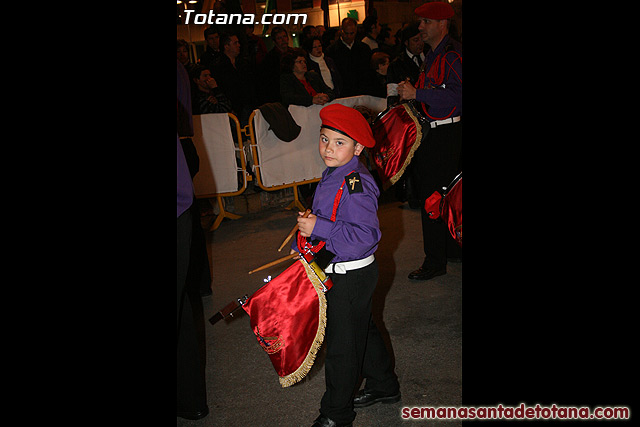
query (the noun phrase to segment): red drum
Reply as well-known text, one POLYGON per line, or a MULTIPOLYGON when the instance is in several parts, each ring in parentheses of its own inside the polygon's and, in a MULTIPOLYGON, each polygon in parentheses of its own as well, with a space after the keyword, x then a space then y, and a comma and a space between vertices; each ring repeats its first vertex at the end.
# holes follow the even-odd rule
POLYGON ((414 153, 420 145, 423 135, 430 127, 426 126, 423 132, 423 125, 427 122, 417 110, 413 102, 408 102, 386 109, 376 118, 372 125, 372 129, 376 145, 371 149, 373 161, 383 184, 383 188, 386 189, 397 182, 401 177, 410 163, 414 153))
POLYGON ((447 187, 443 188, 442 192, 436 191, 430 197, 426 199, 424 208, 430 218, 435 219, 440 218, 446 223, 451 234, 458 244, 462 247, 462 172, 460 172, 447 187))
POLYGON ((332 287, 332 281, 315 263, 300 259, 253 294, 242 307, 250 317, 250 325, 259 343, 269 356, 283 388, 288 387, 303 379, 311 368, 315 360, 316 354, 323 342, 326 323, 326 300, 324 292, 332 287))

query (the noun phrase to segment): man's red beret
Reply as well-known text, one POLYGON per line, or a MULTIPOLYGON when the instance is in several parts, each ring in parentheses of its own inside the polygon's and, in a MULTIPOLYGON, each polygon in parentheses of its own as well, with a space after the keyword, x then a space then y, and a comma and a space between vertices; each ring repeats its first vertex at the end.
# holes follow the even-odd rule
POLYGON ((320 117, 322 121, 322 127, 326 127, 347 136, 366 147, 371 148, 375 146, 375 140, 370 126, 360 112, 352 108, 337 103, 328 105, 320 110, 320 117))
POLYGON ((454 16, 454 11, 452 7, 447 3, 437 1, 433 1, 424 4, 415 9, 415 14, 423 18, 426 18, 434 20, 438 20, 449 19, 454 16))

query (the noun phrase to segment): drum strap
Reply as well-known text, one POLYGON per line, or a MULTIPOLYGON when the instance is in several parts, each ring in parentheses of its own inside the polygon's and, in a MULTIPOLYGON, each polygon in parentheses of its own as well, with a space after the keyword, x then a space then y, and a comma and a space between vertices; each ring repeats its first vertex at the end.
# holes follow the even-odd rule
MULTIPOLYGON (((333 209, 332 213, 331 218, 330 218, 332 222, 335 222, 337 213, 337 209, 339 205, 343 193, 343 189, 346 181, 346 177, 345 177, 334 199, 333 209)), ((356 170, 352 170, 347 176, 352 174, 356 170)))

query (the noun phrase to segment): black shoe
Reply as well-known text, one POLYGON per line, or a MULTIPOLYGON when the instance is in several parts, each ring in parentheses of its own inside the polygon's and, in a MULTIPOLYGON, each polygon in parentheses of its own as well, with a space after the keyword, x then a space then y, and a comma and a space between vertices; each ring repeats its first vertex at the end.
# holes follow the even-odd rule
POLYGON ((412 272, 408 275, 408 278, 414 280, 428 280, 438 276, 446 274, 446 267, 429 267, 425 268, 421 267, 419 269, 412 272))
POLYGON ((311 427, 352 427, 352 423, 346 424, 338 424, 334 421, 323 415, 319 415, 316 419, 311 427))
POLYGON ((186 411, 178 411, 177 414, 178 417, 191 420, 197 420, 201 419, 205 417, 209 414, 209 409, 207 405, 203 410, 199 411, 194 411, 190 412, 186 411))
POLYGON ((355 408, 366 407, 372 405, 376 403, 394 403, 399 401, 401 397, 400 391, 393 395, 384 395, 373 392, 368 392, 364 390, 360 390, 355 397, 353 402, 355 408))

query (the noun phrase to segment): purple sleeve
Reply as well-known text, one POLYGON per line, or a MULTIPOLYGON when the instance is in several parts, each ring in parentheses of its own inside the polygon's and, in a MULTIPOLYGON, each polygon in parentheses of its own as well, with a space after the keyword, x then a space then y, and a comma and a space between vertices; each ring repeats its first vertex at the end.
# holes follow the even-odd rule
POLYGON ((193 199, 193 185, 188 168, 186 160, 180 141, 179 136, 177 136, 177 218, 191 206, 193 199))

